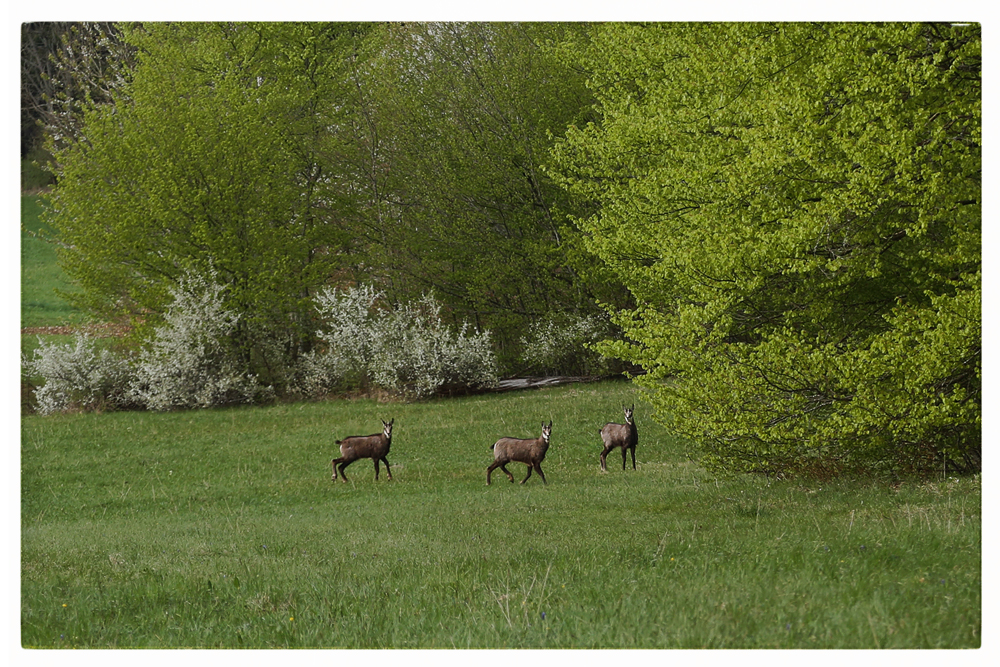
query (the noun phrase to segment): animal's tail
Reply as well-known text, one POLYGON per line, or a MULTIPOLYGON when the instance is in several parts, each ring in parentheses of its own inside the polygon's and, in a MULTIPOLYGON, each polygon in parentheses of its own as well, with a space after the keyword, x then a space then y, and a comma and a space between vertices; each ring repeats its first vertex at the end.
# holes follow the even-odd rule
POLYGON ((340 440, 336 441, 335 440, 335 444, 339 445, 343 442, 340 440))

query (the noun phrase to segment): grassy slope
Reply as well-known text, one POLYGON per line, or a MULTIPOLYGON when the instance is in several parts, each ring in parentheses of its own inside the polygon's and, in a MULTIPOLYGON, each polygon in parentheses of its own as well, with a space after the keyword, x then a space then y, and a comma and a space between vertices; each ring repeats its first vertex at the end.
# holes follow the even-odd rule
POLYGON ((54 245, 37 236, 41 231, 42 236, 50 235, 53 231, 38 219, 41 209, 40 198, 36 196, 21 196, 21 327, 53 326, 80 322, 81 314, 56 294, 56 290, 70 291, 71 286, 57 263, 54 245))
MULTIPOLYGON (((637 405, 639 471, 599 473, 599 427, 636 396, 627 383, 607 383, 404 405, 354 401, 164 414, 133 413, 30 417, 22 421, 22 641, 26 646, 417 647, 972 647, 980 645, 981 571, 980 487, 978 478, 890 488, 853 482, 807 485, 749 479, 717 480, 686 459, 683 445, 652 424, 641 401, 637 405), (532 437, 549 418, 554 420, 553 445, 543 466, 549 485, 534 476, 522 487, 497 474, 491 487, 484 485, 491 443, 500 436, 532 437), (330 482, 334 438, 378 431, 379 417, 397 421, 390 459, 395 479, 374 481, 370 461, 349 466, 350 484, 330 482)), ((510 466, 520 481, 525 466, 510 466)))

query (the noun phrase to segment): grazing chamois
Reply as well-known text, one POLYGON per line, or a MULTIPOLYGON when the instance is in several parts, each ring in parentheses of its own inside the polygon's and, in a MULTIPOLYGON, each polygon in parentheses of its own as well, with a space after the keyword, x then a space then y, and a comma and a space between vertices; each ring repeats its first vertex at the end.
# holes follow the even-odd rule
POLYGON ((333 474, 333 481, 337 479, 338 464, 340 475, 345 483, 347 482, 345 468, 351 463, 359 459, 366 458, 373 458, 375 469, 375 481, 379 477, 379 461, 384 462, 390 482, 392 478, 389 463, 386 458, 390 448, 394 418, 387 423, 383 420, 383 433, 366 436, 350 436, 336 442, 340 447, 341 457, 332 460, 333 474))
POLYGON ((638 439, 637 431, 633 416, 634 402, 632 407, 623 407, 626 424, 606 423, 599 432, 604 443, 604 448, 600 456, 601 467, 602 471, 607 471, 606 458, 609 452, 617 447, 622 447, 622 460, 623 472, 625 469, 627 452, 630 451, 634 470, 636 469, 635 456, 635 450, 638 439))
POLYGON ((548 425, 542 424, 542 432, 540 437, 536 439, 518 439, 506 437, 500 439, 491 448, 494 454, 495 460, 487 469, 487 485, 491 484, 491 472, 499 466, 513 484, 515 478, 506 468, 506 464, 512 461, 524 463, 528 466, 527 476, 520 483, 524 484, 531 475, 533 468, 542 477, 543 483, 547 484, 540 465, 544 458, 549 445, 552 424, 551 419, 548 425))

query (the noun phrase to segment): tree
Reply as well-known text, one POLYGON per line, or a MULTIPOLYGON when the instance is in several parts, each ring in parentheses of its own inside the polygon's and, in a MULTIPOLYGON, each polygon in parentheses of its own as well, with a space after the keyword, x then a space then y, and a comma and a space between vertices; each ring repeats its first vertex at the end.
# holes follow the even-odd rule
POLYGON ((662 421, 700 446, 707 462, 723 469, 764 473, 825 472, 880 465, 892 470, 978 470, 981 465, 981 33, 978 25, 854 24, 622 24, 597 27, 590 46, 564 50, 589 71, 601 121, 570 130, 553 152, 551 172, 567 190, 600 206, 598 214, 575 219, 590 248, 627 287, 638 305, 616 315, 629 340, 605 348, 648 371, 635 380, 648 391, 662 421))
POLYGON ((51 199, 52 219, 66 245, 60 261, 82 289, 75 301, 103 319, 129 317, 143 338, 162 320, 171 289, 186 271, 203 276, 214 270, 227 288, 225 307, 240 316, 232 337, 251 373, 281 391, 287 369, 319 339, 310 297, 326 285, 372 284, 398 305, 433 292, 450 324, 472 321, 478 330, 492 329, 504 367, 516 365, 526 324, 555 311, 585 316, 596 311, 593 295, 609 287, 589 274, 593 261, 562 212, 574 210, 573 200, 539 168, 555 133, 588 114, 591 100, 580 73, 558 61, 548 44, 583 30, 574 25, 464 24, 153 24, 116 26, 121 42, 134 52, 135 65, 105 101, 83 103, 82 129, 66 146, 54 146, 61 180, 51 199))
POLYGON ((114 24, 94 22, 75 23, 57 22, 37 22, 21 24, 21 154, 23 158, 32 150, 41 147, 46 135, 49 141, 58 146, 77 137, 82 119, 84 105, 110 103, 112 91, 121 88, 134 61, 134 50, 122 40, 114 24))
POLYGON ((367 200, 358 228, 364 230, 367 250, 356 257, 370 268, 371 276, 395 301, 411 300, 432 289, 456 321, 468 319, 492 331, 505 367, 516 366, 526 324, 551 312, 595 312, 593 294, 604 287, 581 272, 592 262, 561 212, 574 210, 574 203, 540 168, 554 134, 587 116, 592 100, 581 75, 559 61, 545 44, 582 32, 581 26, 554 24, 431 23, 383 25, 367 45, 370 53, 357 73, 359 122, 356 132, 364 141, 363 163, 358 166, 367 200))
POLYGON ((82 133, 65 147, 54 146, 60 181, 51 198, 51 219, 63 240, 59 261, 83 291, 70 297, 102 318, 130 318, 145 336, 159 323, 170 301, 170 291, 186 272, 204 276, 214 271, 226 286, 226 308, 241 315, 231 338, 247 370, 279 385, 290 360, 312 343, 311 291, 344 267, 343 251, 351 236, 341 217, 349 206, 353 181, 337 162, 345 158, 333 149, 344 142, 346 68, 362 29, 344 24, 222 24, 180 23, 120 27, 124 41, 138 52, 128 85, 111 90, 111 104, 85 104, 82 133))

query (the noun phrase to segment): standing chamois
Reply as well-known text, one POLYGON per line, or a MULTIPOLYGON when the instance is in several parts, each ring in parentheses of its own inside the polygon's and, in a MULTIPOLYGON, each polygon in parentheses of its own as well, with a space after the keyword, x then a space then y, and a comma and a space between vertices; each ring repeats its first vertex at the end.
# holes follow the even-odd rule
POLYGON ((547 484, 540 465, 544 458, 549 445, 552 424, 551 419, 548 425, 542 424, 542 435, 536 439, 518 439, 506 437, 500 439, 491 448, 494 454, 495 460, 487 469, 487 485, 491 484, 491 472, 499 466, 513 484, 515 478, 505 467, 508 462, 512 461, 524 463, 528 466, 527 476, 520 483, 524 484, 531 475, 533 468, 542 477, 543 483, 547 484))
POLYGON ((389 480, 392 480, 391 470, 386 457, 390 448, 394 418, 387 423, 383 420, 383 433, 366 436, 350 436, 336 442, 339 446, 341 454, 340 458, 332 460, 333 474, 333 481, 337 479, 338 463, 340 474, 346 484, 347 481, 345 469, 350 463, 362 458, 373 458, 375 469, 375 481, 379 477, 379 461, 384 461, 389 480))
POLYGON ((609 452, 617 447, 622 447, 622 460, 623 472, 625 468, 627 451, 631 451, 633 469, 636 470, 635 455, 635 450, 638 440, 637 430, 633 417, 634 404, 630 407, 623 407, 626 424, 609 423, 605 424, 600 431, 604 444, 604 448, 600 456, 601 467, 602 471, 607 471, 606 458, 609 452))

